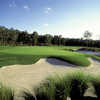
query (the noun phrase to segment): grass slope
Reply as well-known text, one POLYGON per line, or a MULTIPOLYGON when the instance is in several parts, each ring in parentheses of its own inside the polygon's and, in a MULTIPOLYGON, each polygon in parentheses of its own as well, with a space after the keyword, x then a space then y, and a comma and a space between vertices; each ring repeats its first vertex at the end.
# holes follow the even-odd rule
POLYGON ((14 46, 16 47, 12 46, 14 47, 8 46, 0 46, 0 66, 12 65, 17 64, 32 64, 36 62, 41 58, 51 57, 53 57, 51 56, 56 57, 65 61, 67 61, 73 64, 82 66, 86 66, 90 65, 90 62, 88 61, 88 57, 95 57, 92 55, 90 55, 82 53, 67 51, 64 49, 74 49, 72 48, 77 49, 81 47, 74 47, 58 46, 33 46, 35 47, 31 46, 14 46))

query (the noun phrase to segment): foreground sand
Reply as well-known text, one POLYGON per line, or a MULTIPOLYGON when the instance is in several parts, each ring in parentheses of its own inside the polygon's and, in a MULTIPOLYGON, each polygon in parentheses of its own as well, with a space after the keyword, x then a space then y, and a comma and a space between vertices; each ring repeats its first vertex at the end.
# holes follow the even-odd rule
POLYGON ((92 63, 91 66, 87 67, 81 67, 70 64, 53 58, 48 58, 50 59, 40 59, 36 64, 28 65, 17 65, 7 66, 0 68, 0 81, 4 84, 11 87, 16 90, 16 94, 19 95, 17 94, 24 90, 31 90, 33 86, 34 87, 37 86, 40 82, 48 76, 50 75, 57 74, 61 75, 62 74, 67 73, 78 70, 83 70, 85 73, 96 74, 100 73, 100 62, 97 61, 92 59, 89 59, 91 62, 92 63))

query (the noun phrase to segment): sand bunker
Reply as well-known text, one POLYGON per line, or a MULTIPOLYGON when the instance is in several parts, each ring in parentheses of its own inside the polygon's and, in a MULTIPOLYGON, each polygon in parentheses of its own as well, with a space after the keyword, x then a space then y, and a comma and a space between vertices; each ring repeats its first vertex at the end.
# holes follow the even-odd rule
POLYGON ((6 84, 9 84, 11 86, 19 88, 19 89, 24 88, 28 88, 33 85, 37 85, 38 83, 49 75, 59 73, 59 74, 64 72, 65 71, 69 71, 66 69, 73 69, 68 67, 71 67, 76 68, 75 65, 73 65, 63 61, 55 59, 56 58, 49 58, 47 59, 40 59, 37 63, 30 65, 17 65, 7 66, 0 68, 0 80, 6 84))
POLYGON ((91 62, 92 63, 91 66, 87 67, 81 67, 73 65, 63 61, 58 60, 54 58, 50 58, 46 59, 40 59, 37 63, 30 65, 16 65, 8 66, 0 68, 0 81, 7 85, 16 89, 19 91, 23 90, 24 89, 29 89, 29 90, 33 87, 34 87, 39 84, 42 80, 46 78, 47 76, 55 74, 59 74, 60 76, 60 74, 72 72, 78 70, 82 70, 87 73, 94 74, 100 73, 100 62, 97 61, 92 59, 89 59, 91 62))
POLYGON ((61 60, 54 58, 50 58, 46 59, 46 63, 47 61, 48 63, 56 66, 64 67, 62 66, 67 67, 69 66, 74 67, 76 65, 71 64, 61 60))

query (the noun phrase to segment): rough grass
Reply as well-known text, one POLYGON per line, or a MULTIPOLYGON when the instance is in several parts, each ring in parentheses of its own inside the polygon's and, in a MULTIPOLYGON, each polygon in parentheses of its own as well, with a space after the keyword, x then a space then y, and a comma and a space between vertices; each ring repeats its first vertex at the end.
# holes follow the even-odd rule
POLYGON ((28 92, 24 92, 24 96, 25 100, 35 100, 33 99, 40 100, 67 100, 67 97, 71 97, 71 100, 83 100, 84 96, 84 94, 86 90, 88 87, 88 83, 92 82, 93 81, 90 81, 94 79, 92 78, 88 75, 86 75, 82 72, 79 71, 79 72, 72 73, 68 74, 67 73, 63 75, 57 75, 51 76, 47 78, 45 79, 47 80, 42 81, 42 82, 39 86, 34 88, 34 94, 35 92, 34 96, 32 93, 28 92), (29 99, 30 98, 32 99, 29 99))
POLYGON ((97 76, 92 76, 93 78, 91 81, 92 84, 95 89, 95 94, 97 95, 98 99, 99 100, 100 98, 100 75, 95 75, 97 76))
MULTIPOLYGON (((56 58, 61 59, 70 63, 80 66, 89 66, 90 64, 89 60, 88 62, 88 57, 92 57, 95 55, 90 55, 82 53, 67 51, 63 50, 68 48, 69 49, 71 49, 69 48, 74 49, 72 48, 77 49, 81 47, 72 47, 68 46, 70 47, 64 46, 33 46, 35 47, 31 46, 12 46, 14 47, 10 46, 11 47, 7 46, 0 46, 0 66, 4 66, 18 64, 32 64, 36 62, 41 58, 52 57, 52 56, 54 57, 58 57, 56 58)), ((98 58, 100 58, 99 56, 98 58)))
MULTIPOLYGON (((67 100, 67 97, 70 97, 71 99, 72 100, 98 100, 100 99, 100 77, 98 76, 85 75, 82 71, 76 71, 78 72, 70 73, 71 74, 66 73, 62 75, 59 75, 57 74, 53 76, 51 76, 47 78, 43 81, 41 83, 39 86, 34 88, 33 91, 34 92, 24 91, 23 94, 24 100, 67 100), (94 86, 96 93, 96 94, 98 97, 98 99, 96 97, 92 98, 94 97, 84 97, 84 94, 86 90, 88 87, 89 83, 92 83, 93 87, 94 86)), ((0 85, 0 100, 14 100, 14 93, 11 89, 11 88, 6 87, 1 84, 0 85)))
POLYGON ((69 95, 71 98, 71 100, 82 100, 84 98, 84 94, 87 88, 88 88, 88 84, 90 79, 89 78, 91 77, 89 77, 82 72, 78 71, 80 72, 75 72, 69 75, 65 75, 64 78, 65 79, 67 84, 68 84, 69 88, 70 92, 69 90, 69 95))
POLYGON ((13 90, 10 89, 12 88, 9 88, 1 84, 0 85, 0 100, 14 100, 14 94, 13 90))
POLYGON ((66 100, 67 97, 69 92, 68 91, 68 87, 67 86, 69 85, 65 84, 65 80, 62 79, 64 78, 57 75, 53 77, 52 76, 47 78, 46 80, 41 83, 39 87, 35 87, 34 89, 35 95, 31 93, 26 91, 25 93, 24 91, 24 99, 27 100, 34 100, 35 97, 36 99, 37 100, 66 100))

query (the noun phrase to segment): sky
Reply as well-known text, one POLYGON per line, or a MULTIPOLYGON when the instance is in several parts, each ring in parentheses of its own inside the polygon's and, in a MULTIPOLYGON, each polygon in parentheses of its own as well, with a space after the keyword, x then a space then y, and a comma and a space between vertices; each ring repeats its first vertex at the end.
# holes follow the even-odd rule
POLYGON ((32 31, 36 31, 41 35, 47 34, 56 35, 62 35, 62 37, 77 38, 81 38, 86 30, 90 31, 92 34, 92 39, 100 39, 100 0, 0 0, 0 25, 5 27, 10 28, 18 29, 22 31, 26 30, 30 33, 34 32, 32 31))

